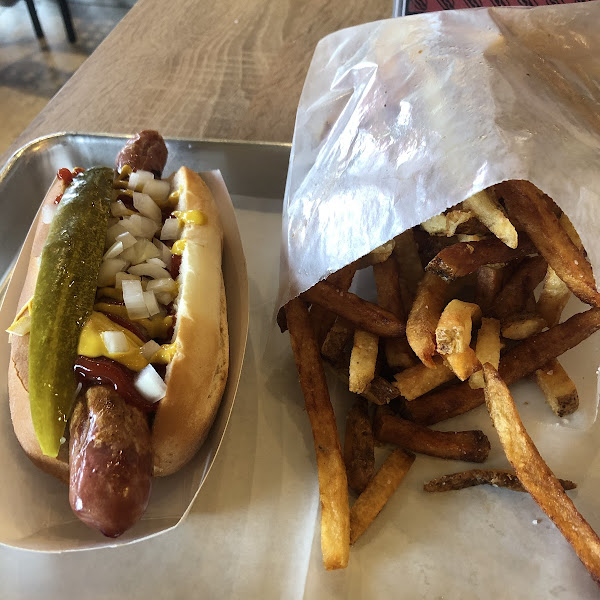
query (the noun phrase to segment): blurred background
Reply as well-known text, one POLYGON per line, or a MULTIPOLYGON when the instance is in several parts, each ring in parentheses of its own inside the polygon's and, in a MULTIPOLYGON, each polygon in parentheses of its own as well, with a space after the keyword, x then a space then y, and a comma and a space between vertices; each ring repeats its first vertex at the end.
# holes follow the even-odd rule
POLYGON ((4 152, 68 79, 134 5, 136 0, 69 0, 68 4, 76 37, 75 43, 69 42, 59 4, 56 0, 32 0, 45 38, 37 38, 25 0, 0 0, 0 154, 4 152))

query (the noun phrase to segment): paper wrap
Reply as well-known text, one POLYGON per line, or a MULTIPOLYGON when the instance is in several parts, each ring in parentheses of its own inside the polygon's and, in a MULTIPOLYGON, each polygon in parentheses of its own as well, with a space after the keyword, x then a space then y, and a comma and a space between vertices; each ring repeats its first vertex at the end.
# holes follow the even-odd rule
POLYGON ((573 221, 588 252, 597 278, 600 273, 600 245, 596 236, 600 223, 600 2, 567 6, 449 11, 372 23, 336 32, 318 43, 299 103, 284 205, 279 305, 403 231, 439 213, 487 187, 507 179, 527 179, 549 194, 573 221))

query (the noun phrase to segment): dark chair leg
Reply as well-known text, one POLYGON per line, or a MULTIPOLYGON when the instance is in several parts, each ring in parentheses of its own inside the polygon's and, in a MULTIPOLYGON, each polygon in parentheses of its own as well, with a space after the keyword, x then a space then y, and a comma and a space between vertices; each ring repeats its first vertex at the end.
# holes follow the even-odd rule
POLYGON ((76 42, 76 34, 74 29, 70 10, 66 0, 58 0, 61 12, 63 17, 65 29, 67 34, 68 40, 72 43, 76 42))
POLYGON ((37 14, 33 1, 34 0, 26 0, 26 2, 32 22, 37 38, 44 38, 44 34, 39 20, 37 14))

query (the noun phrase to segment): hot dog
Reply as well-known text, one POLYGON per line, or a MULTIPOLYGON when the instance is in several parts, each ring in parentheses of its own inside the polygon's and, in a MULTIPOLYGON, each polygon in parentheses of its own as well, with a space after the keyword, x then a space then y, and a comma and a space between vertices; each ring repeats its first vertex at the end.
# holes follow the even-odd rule
POLYGON ((44 200, 41 220, 36 231, 27 276, 19 301, 20 311, 11 328, 11 357, 8 376, 11 417, 16 436, 29 458, 41 469, 69 484, 70 504, 75 514, 84 522, 113 538, 123 533, 141 517, 149 500, 152 477, 173 474, 197 452, 214 420, 227 380, 229 356, 225 293, 221 268, 222 230, 215 202, 204 180, 184 166, 168 179, 160 180, 167 159, 167 147, 158 132, 145 131, 132 138, 118 154, 115 171, 97 168, 74 174, 62 169, 44 200))

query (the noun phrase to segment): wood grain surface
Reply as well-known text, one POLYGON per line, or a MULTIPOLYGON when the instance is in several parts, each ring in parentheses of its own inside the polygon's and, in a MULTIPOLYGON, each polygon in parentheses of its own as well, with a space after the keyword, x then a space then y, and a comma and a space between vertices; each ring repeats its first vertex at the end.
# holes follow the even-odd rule
POLYGON ((392 16, 392 0, 223 0, 217 3, 206 0, 140 0, 0 159, 0 165, 21 145, 39 136, 58 131, 74 131, 96 133, 130 133, 143 128, 156 128, 165 136, 198 139, 208 138, 291 142, 296 108, 315 45, 324 36, 339 29, 392 16))

